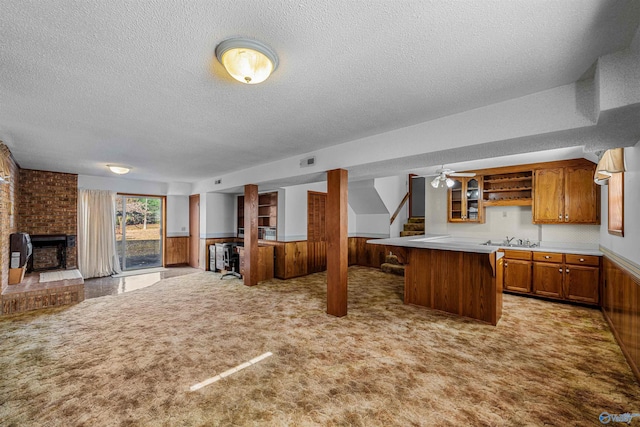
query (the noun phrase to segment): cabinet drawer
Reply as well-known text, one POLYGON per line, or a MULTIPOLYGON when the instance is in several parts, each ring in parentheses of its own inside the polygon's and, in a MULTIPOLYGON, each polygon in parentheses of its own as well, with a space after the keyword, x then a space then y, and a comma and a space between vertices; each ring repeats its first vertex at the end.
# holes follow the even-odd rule
POLYGON ((595 266, 599 266, 600 261, 600 257, 596 256, 582 255, 570 254, 566 254, 566 264, 584 265, 595 266))
POLYGON ((532 253, 531 251, 509 250, 504 250, 504 257, 509 259, 530 260, 532 259, 532 253))
POLYGON ((563 261, 563 254, 561 253, 536 252, 535 252, 533 254, 533 260, 536 261, 549 262, 558 263, 562 263, 563 261))

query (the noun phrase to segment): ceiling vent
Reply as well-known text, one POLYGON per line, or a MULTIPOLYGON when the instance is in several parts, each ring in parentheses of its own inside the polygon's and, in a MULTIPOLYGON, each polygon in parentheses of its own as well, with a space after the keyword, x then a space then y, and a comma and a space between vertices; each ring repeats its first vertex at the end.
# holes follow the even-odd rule
POLYGON ((315 156, 310 156, 312 157, 305 158, 301 160, 300 161, 300 167, 307 167, 315 165, 316 160, 315 156))

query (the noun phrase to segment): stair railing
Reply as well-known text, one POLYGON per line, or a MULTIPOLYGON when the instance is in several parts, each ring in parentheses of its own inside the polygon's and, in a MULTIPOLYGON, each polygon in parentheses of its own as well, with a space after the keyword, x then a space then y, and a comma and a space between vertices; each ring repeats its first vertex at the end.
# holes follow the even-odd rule
POLYGON ((400 211, 404 205, 409 200, 410 194, 411 193, 407 192, 400 203, 392 216, 391 215, 390 222, 390 226, 394 222, 400 211))

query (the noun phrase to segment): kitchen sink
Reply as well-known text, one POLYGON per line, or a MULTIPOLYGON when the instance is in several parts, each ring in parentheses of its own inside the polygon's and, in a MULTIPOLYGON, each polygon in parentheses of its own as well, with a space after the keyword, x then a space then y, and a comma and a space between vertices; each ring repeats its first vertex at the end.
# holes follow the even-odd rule
POLYGON ((479 244, 485 246, 509 247, 518 248, 531 248, 538 247, 538 244, 534 243, 525 244, 525 243, 520 244, 514 243, 510 243, 508 244, 493 242, 490 240, 479 244))

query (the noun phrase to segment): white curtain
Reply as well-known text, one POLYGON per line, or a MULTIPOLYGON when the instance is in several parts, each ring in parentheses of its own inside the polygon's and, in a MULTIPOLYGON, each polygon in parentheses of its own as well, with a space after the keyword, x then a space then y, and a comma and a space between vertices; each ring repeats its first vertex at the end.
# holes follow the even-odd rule
POLYGON ((111 191, 78 189, 78 266, 81 273, 84 278, 108 276, 121 271, 116 249, 115 220, 116 208, 116 193, 111 191))

